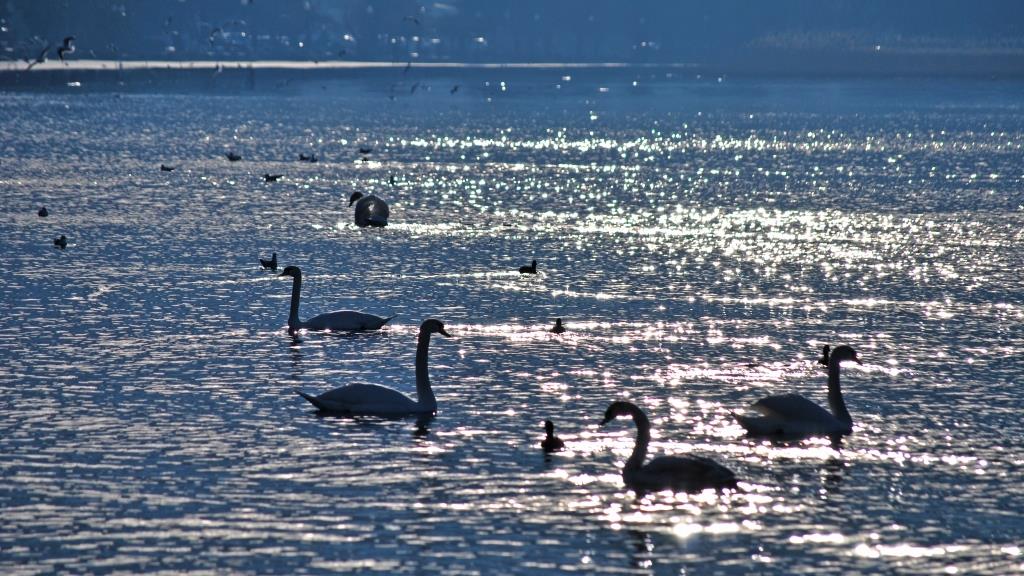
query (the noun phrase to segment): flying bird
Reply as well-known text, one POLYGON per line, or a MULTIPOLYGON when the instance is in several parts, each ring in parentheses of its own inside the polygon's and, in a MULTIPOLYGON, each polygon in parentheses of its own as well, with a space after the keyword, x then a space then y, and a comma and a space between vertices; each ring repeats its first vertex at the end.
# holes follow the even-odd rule
POLYGON ((455 84, 450 90, 450 94, 454 94, 459 90, 460 86, 461 85, 455 84))
POLYGON ((34 61, 29 61, 28 60, 29 64, 25 70, 29 70, 36 65, 44 63, 47 61, 47 57, 48 51, 52 48, 52 44, 48 44, 39 54, 34 61))
POLYGON ((65 56, 75 53, 75 44, 74 46, 75 36, 69 36, 64 38, 62 46, 58 48, 58 55, 61 62, 65 62, 65 56))

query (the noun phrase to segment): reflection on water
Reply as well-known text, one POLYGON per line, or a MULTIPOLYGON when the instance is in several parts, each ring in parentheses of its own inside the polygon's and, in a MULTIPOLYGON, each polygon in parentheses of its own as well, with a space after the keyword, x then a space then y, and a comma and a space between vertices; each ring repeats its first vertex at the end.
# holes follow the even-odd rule
POLYGON ((374 86, 354 85, 340 96, 5 95, 1 100, 4 275, 0 421, 0 567, 5 573, 143 571, 529 573, 568 571, 626 573, 948 572, 1001 574, 1024 570, 1020 549, 1021 363, 1023 309, 1020 298, 1024 117, 1006 84, 818 83, 661 83, 640 96, 580 91, 552 96, 544 71, 503 96, 467 87, 455 98, 388 101, 374 86), (824 405, 826 376, 816 359, 823 344, 854 344, 865 365, 844 367, 843 385, 855 432, 840 441, 772 442, 747 438, 730 414, 769 394, 798 392, 824 405), (633 443, 633 429, 598 430, 601 413, 616 398, 636 402, 653 420, 652 454, 706 454, 737 472, 743 490, 734 494, 652 494, 638 500, 622 486, 620 468, 633 443), (429 421, 319 417, 293 389, 323 391, 353 382, 379 384, 414 393, 414 335, 424 318, 439 317, 457 337, 429 354, 438 415, 429 421), (379 334, 286 334, 288 291, 256 259, 270 253, 308 271, 304 308, 393 311, 399 315, 379 334), (355 190, 378 194, 393 207, 388 228, 356 229, 345 199, 355 190), (545 457, 539 447, 544 419, 554 419, 567 450, 545 457), (824 91, 830 108, 808 110, 800 102, 824 91), (520 276, 516 268, 534 258, 540 273, 520 276), (373 160, 359 162, 358 145, 373 146, 373 160), (567 333, 548 332, 555 317, 564 318, 567 333), (69 236, 67 251, 51 247, 58 234, 69 236), (243 155, 240 163, 223 160, 226 149, 243 155), (294 160, 313 150, 320 163, 294 160), (259 175, 285 173, 272 185, 259 175))

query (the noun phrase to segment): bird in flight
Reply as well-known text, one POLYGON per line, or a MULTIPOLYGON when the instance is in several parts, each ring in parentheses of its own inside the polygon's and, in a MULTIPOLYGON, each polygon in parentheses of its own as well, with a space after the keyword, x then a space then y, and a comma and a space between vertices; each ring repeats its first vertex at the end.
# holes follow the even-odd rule
POLYGON ((69 36, 64 38, 62 46, 58 48, 58 55, 61 62, 64 62, 66 56, 74 53, 76 48, 74 44, 75 38, 74 36, 69 36))
POLYGON ((30 61, 26 69, 29 70, 36 65, 44 63, 47 61, 47 57, 48 51, 52 48, 52 44, 48 44, 39 54, 34 61, 30 61))

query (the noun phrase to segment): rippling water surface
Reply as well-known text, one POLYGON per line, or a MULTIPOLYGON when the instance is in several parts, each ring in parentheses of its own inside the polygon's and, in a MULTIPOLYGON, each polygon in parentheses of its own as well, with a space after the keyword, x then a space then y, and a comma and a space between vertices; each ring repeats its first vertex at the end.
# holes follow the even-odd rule
POLYGON ((0 96, 0 240, 3 254, 0 391, 0 570, 7 574, 169 571, 294 573, 355 570, 385 573, 947 573, 1003 574, 1022 570, 1023 502, 1024 304, 1021 299, 1024 230, 1024 86, 1002 82, 664 80, 632 84, 633 77, 561 78, 561 72, 533 71, 503 85, 500 70, 474 77, 424 80, 418 91, 375 78, 256 94, 7 93, 0 96), (865 364, 843 367, 844 390, 856 427, 838 446, 825 441, 774 443, 747 438, 729 415, 766 394, 797 391, 824 404, 826 375, 815 362, 824 343, 857 347, 865 364), (634 439, 629 421, 596 426, 609 402, 626 398, 644 407, 654 423, 653 453, 702 453, 732 467, 742 479, 740 493, 634 497, 618 475, 634 439), (319 392, 348 383, 381 383, 412 394, 416 326, 428 316, 443 320, 454 338, 433 338, 429 361, 440 413, 422 428, 410 420, 320 417, 293 390, 319 392), (398 317, 380 334, 305 334, 294 342, 284 330, 291 283, 256 265, 272 252, 304 272, 302 316, 345 307, 398 317), (391 201, 391 225, 384 229, 356 229, 345 199, 356 189, 391 201), (570 449, 546 460, 538 447, 548 417, 570 449), (560 337, 546 332, 556 316, 570 329, 560 337), (515 272, 534 258, 540 263, 536 277, 515 272), (63 252, 50 243, 60 233, 70 238, 63 252), (263 183, 263 172, 285 174, 279 183, 263 183), (315 164, 294 161, 309 151, 321 156, 315 164), (358 146, 374 148, 364 163, 358 146))

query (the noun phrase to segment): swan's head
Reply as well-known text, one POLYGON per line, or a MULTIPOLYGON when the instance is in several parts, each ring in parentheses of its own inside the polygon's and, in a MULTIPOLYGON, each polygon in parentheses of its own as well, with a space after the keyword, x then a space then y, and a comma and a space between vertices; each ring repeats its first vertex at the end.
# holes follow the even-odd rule
POLYGON ((301 278, 301 272, 299 267, 295 266, 286 266, 279 276, 291 276, 295 278, 301 278))
POLYGON ((861 364, 862 362, 858 357, 856 352, 852 347, 845 345, 841 345, 832 350, 829 356, 830 365, 833 363, 839 363, 851 360, 861 364))
POLYGON ((628 416, 632 417, 641 410, 635 405, 629 402, 621 401, 616 401, 609 405, 600 424, 604 425, 620 416, 628 416))
POLYGON ((353 193, 350 197, 349 202, 349 206, 351 207, 353 203, 364 196, 362 193, 357 191, 353 193))
POLYGON ((545 419, 544 426, 547 436, 552 436, 554 432, 554 425, 552 421, 550 420, 546 420, 545 419))
POLYGON ((449 338, 451 335, 445 331, 443 323, 436 319, 426 319, 421 325, 420 330, 421 334, 427 334, 438 333, 449 338))
POLYGON ((830 353, 830 347, 828 344, 824 344, 822 348, 822 354, 824 357, 828 357, 830 353))

